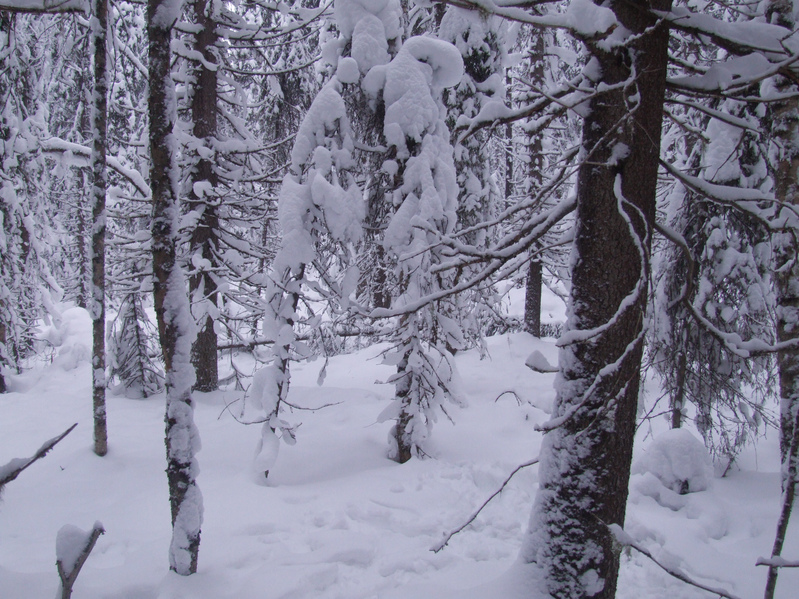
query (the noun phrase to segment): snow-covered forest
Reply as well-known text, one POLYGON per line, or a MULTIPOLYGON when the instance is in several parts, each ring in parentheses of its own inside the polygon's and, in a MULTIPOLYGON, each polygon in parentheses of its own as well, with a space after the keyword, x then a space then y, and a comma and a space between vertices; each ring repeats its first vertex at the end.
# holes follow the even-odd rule
POLYGON ((799 579, 799 525, 790 521, 799 475, 799 9, 793 0, 330 0, 0 0, 0 464, 0 597, 255 598, 434 598, 794 597, 799 579))

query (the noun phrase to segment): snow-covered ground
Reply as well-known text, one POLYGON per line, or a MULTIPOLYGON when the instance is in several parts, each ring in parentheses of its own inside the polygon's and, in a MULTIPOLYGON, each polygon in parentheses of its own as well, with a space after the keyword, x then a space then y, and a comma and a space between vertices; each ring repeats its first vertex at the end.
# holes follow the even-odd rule
MULTIPOLYGON (((73 332, 59 339, 72 347, 53 363, 11 378, 11 392, 0 397, 0 463, 33 454, 42 443, 77 421, 80 426, 45 457, 7 486, 0 505, 0 596, 4 599, 51 599, 59 586, 55 563, 56 535, 65 523, 87 530, 98 520, 106 527, 74 586, 75 599, 335 599, 511 598, 524 596, 521 568, 514 565, 536 490, 536 466, 522 470, 472 524, 437 554, 430 551, 446 532, 462 524, 517 465, 536 457, 541 438, 533 426, 548 419, 554 375, 534 373, 523 364, 534 349, 556 364, 555 343, 519 333, 488 339, 489 356, 482 360, 474 350, 456 357, 469 406, 449 409, 454 426, 442 415, 433 432, 428 458, 398 465, 385 458, 389 423, 375 423, 391 395, 391 386, 380 384, 393 370, 380 364, 377 347, 330 359, 324 387, 316 384, 321 361, 294 366, 291 401, 306 408, 336 404, 316 411, 296 411, 286 417, 301 423, 296 446, 283 445, 267 485, 250 469, 260 430, 237 422, 241 391, 196 394, 196 418, 202 437, 200 486, 206 503, 198 574, 185 578, 167 572, 170 519, 165 475, 163 397, 138 400, 109 395, 109 455, 100 459, 91 452, 91 401, 88 330, 75 316, 73 332)), ((660 559, 708 585, 722 587, 743 598, 762 597, 766 570, 755 566, 756 557, 770 555, 779 500, 777 436, 773 430, 724 479, 712 479, 708 489, 680 497, 647 472, 633 475, 626 531, 660 559)), ((623 598, 696 598, 713 596, 672 579, 639 554, 624 556, 618 595, 623 598)), ((799 572, 787 569, 780 574, 778 597, 796 598, 799 572)), ((642 425, 636 451, 640 458, 666 422, 642 425)), ((796 524, 790 532, 784 556, 799 559, 799 528, 796 524)))

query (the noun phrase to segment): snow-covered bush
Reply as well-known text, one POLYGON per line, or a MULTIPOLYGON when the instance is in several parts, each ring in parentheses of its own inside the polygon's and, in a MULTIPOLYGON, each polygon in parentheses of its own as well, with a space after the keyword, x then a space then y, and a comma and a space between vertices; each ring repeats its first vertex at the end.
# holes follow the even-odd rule
POLYGON ((641 456, 632 465, 632 474, 651 473, 665 486, 675 492, 682 494, 707 490, 710 485, 713 475, 713 465, 704 444, 689 431, 683 428, 669 430, 658 435, 641 456))
POLYGON ((82 363, 91 361, 91 345, 92 323, 91 317, 86 309, 77 307, 65 309, 52 324, 42 330, 41 338, 56 349, 56 356, 53 361, 53 365, 66 371, 73 370, 82 363))

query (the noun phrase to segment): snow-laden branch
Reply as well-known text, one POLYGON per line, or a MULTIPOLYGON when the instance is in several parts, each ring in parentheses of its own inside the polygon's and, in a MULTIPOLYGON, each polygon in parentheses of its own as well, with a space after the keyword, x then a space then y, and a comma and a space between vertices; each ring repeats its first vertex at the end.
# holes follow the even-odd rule
POLYGON ((749 214, 769 229, 783 228, 789 226, 799 226, 799 209, 795 206, 781 202, 772 194, 765 193, 757 189, 745 188, 734 186, 717 184, 685 173, 667 162, 661 160, 660 164, 674 177, 687 188, 712 201, 722 204, 733 206, 749 214), (795 218, 794 222, 789 222, 787 218, 780 222, 776 222, 759 207, 761 203, 778 205, 791 213, 795 218))
POLYGON ((790 560, 780 557, 772 557, 770 558, 758 557, 755 566, 767 566, 770 568, 799 568, 799 560, 790 560))
MULTIPOLYGON (((458 7, 463 9, 478 11, 484 14, 496 15, 512 21, 532 25, 539 28, 550 29, 563 29, 571 31, 577 38, 597 40, 605 37, 618 28, 619 24, 613 11, 608 8, 597 5, 589 0, 572 0, 565 11, 561 13, 557 12, 541 15, 528 12, 511 2, 488 0, 437 0, 438 2, 458 7)), ((544 3, 535 3, 525 2, 521 6, 533 6, 544 3)))
POLYGON ((70 525, 63 526, 58 532, 56 541, 57 567, 58 574, 61 581, 61 599, 70 599, 74 584, 82 568, 100 536, 106 532, 99 520, 88 533, 70 525))
POLYGON ((11 460, 10 462, 0 467, 0 491, 8 483, 17 478, 21 472, 38 460, 46 456, 49 451, 72 431, 77 426, 77 422, 61 434, 45 442, 34 455, 29 458, 19 458, 11 460))
POLYGON ((694 13, 684 7, 675 7, 671 12, 652 11, 658 16, 666 20, 673 29, 681 30, 694 36, 704 36, 733 55, 744 56, 753 52, 766 54, 767 58, 774 61, 783 61, 786 55, 799 53, 799 39, 792 39, 793 33, 780 26, 752 20, 733 22, 726 22, 704 13, 694 13))
POLYGON ((88 14, 90 6, 88 0, 0 0, 0 10, 17 13, 41 13, 45 14, 66 13, 81 13, 88 14))
POLYGON ((620 545, 634 549, 648 558, 664 571, 673 577, 690 585, 726 599, 741 599, 721 588, 708 586, 696 581, 690 577, 680 569, 674 566, 663 563, 653 556, 651 552, 638 543, 625 531, 617 524, 607 525, 616 540, 620 545))
MULTIPOLYGON (((44 152, 49 153, 61 154, 69 152, 76 156, 88 161, 91 156, 91 148, 83 145, 67 141, 54 137, 39 140, 39 146, 44 152)), ((107 164, 121 176, 130 182, 145 198, 149 198, 151 194, 150 188, 144 178, 138 170, 126 166, 114 156, 107 156, 107 164)))
MULTIPOLYGON (((792 55, 785 59, 774 63, 768 60, 763 54, 752 53, 745 56, 734 57, 728 61, 714 65, 701 75, 672 78, 667 79, 667 85, 673 89, 687 93, 692 93, 706 95, 710 94, 735 98, 753 85, 779 74, 784 74, 799 61, 799 54, 792 55)), ((772 98, 761 99, 761 101, 783 101, 786 96, 779 94, 772 98)))

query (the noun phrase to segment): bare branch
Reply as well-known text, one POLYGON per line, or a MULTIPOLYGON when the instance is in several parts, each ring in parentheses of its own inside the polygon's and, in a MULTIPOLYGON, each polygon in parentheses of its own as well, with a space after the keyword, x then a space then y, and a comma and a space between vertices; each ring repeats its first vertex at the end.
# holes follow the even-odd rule
POLYGON ((17 459, 13 460, 4 466, 0 467, 0 491, 3 489, 4 485, 16 479, 20 473, 26 469, 36 461, 46 456, 48 452, 77 426, 76 422, 64 432, 58 436, 44 443, 36 453, 32 457, 25 459, 17 459))
POLYGON ((499 488, 486 499, 483 503, 470 517, 464 524, 448 533, 445 533, 442 541, 433 546, 430 550, 437 553, 447 546, 452 537, 462 531, 472 523, 491 500, 501 493, 516 473, 525 468, 536 464, 540 461, 538 457, 530 461, 517 466, 508 476, 499 488))
POLYGON ((740 599, 740 598, 720 588, 707 586, 692 579, 686 574, 676 567, 664 564, 657 560, 648 550, 637 543, 617 524, 611 524, 608 527, 619 544, 634 549, 647 557, 668 574, 677 579, 690 585, 727 599, 740 599))

